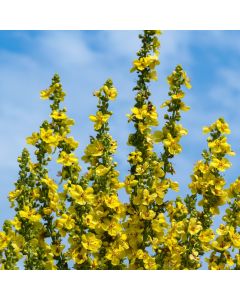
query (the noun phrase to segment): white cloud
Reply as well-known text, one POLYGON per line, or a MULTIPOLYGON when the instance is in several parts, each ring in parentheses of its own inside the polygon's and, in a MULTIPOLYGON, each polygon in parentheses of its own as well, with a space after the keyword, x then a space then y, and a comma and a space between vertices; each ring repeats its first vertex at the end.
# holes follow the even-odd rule
POLYGON ((205 45, 210 46, 221 51, 227 51, 228 53, 231 51, 235 52, 238 56, 239 54, 240 46, 239 33, 237 30, 233 31, 227 30, 229 31, 223 30, 207 30, 209 31, 205 31, 200 35, 200 39, 198 42, 202 43, 205 45))
POLYGON ((120 57, 134 57, 139 49, 140 45, 140 42, 138 38, 139 31, 131 31, 125 30, 127 31, 103 31, 101 35, 104 42, 105 48, 103 49, 107 52, 112 52, 116 55, 120 57))
POLYGON ((39 37, 36 37, 37 51, 44 59, 52 64, 59 66, 59 65, 63 65, 67 66, 68 64, 73 65, 87 66, 89 63, 93 63, 96 59, 97 55, 93 53, 84 40, 83 36, 77 31, 44 31, 39 34, 39 37))
POLYGON ((161 41, 160 56, 161 63, 163 70, 173 70, 177 64, 182 64, 184 67, 189 66, 192 60, 192 55, 190 50, 189 47, 192 41, 191 36, 192 35, 191 31, 165 31, 167 32, 163 32, 162 36, 160 38, 161 41))

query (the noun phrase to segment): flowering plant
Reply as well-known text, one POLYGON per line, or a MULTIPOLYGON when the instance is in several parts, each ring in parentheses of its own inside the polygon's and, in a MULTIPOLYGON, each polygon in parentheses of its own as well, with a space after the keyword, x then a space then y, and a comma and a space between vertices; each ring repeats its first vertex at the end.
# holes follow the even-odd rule
POLYGON ((59 76, 54 74, 50 87, 40 93, 41 99, 50 101, 50 121, 44 120, 39 130, 26 139, 27 143, 35 148, 33 159, 26 147, 18 159, 20 172, 14 190, 9 193, 9 200, 16 213, 12 220, 6 220, 0 233, 0 269, 18 269, 21 265, 26 269, 115 269, 119 270, 136 269, 140 270, 193 269, 201 268, 204 256, 209 253, 205 259, 209 269, 240 269, 240 235, 239 231, 240 215, 240 177, 227 188, 223 174, 231 165, 227 156, 235 154, 227 140, 227 135, 231 133, 228 125, 222 117, 209 126, 202 129, 207 135, 208 149, 202 152, 202 159, 195 164, 189 186, 189 194, 182 198, 178 196, 172 200, 167 200, 166 196, 169 190, 179 191, 178 183, 172 179, 175 172, 172 159, 182 152, 181 138, 189 132, 180 123, 182 112, 186 112, 191 108, 184 103, 185 89, 191 88, 190 79, 179 64, 167 78, 169 86, 168 98, 160 107, 166 110, 163 124, 160 130, 153 130, 159 123, 157 109, 151 99, 150 82, 157 79, 156 65, 159 65, 160 31, 154 30, 145 30, 139 37, 142 45, 130 71, 137 74, 137 83, 133 90, 136 94, 133 108, 127 116, 129 122, 133 124, 134 132, 129 135, 127 143, 132 149, 127 158, 130 168, 124 182, 120 182, 114 155, 117 148, 117 143, 110 134, 109 121, 113 114, 109 109, 109 103, 116 100, 118 92, 110 78, 94 94, 98 101, 96 114, 88 117, 94 124, 95 136, 91 136, 81 161, 89 165, 86 173, 81 172, 80 160, 77 156, 78 142, 70 135, 74 120, 68 117, 66 108, 61 106, 65 96, 59 76), (213 231, 214 216, 219 215, 222 204, 228 206, 218 229, 213 231), (50 176, 49 165, 54 160, 57 166, 57 176, 50 176), (126 189, 126 199, 120 199, 119 189, 126 189))

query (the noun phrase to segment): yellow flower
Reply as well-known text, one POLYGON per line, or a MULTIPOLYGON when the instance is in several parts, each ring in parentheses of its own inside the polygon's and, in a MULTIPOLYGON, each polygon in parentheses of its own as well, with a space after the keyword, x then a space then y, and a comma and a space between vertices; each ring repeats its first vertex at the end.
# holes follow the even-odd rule
POLYGON ((161 161, 162 162, 153 161, 152 164, 152 166, 154 170, 154 174, 155 176, 160 178, 163 177, 164 177, 165 173, 163 170, 164 163, 161 161))
POLYGON ((71 153, 69 154, 64 151, 63 150, 60 154, 58 160, 57 158, 57 163, 63 164, 65 166, 71 166, 73 164, 78 163, 78 158, 73 155, 75 154, 71 153))
POLYGON ((141 205, 139 211, 140 209, 140 217, 145 220, 151 220, 155 217, 156 213, 157 212, 152 211, 154 210, 149 209, 145 206, 141 205))
POLYGON ((188 133, 187 129, 183 128, 184 127, 180 124, 177 124, 176 126, 175 124, 175 128, 177 132, 177 135, 181 137, 182 136, 189 134, 188 133))
POLYGON ((143 135, 145 131, 148 130, 149 126, 150 125, 142 122, 138 122, 137 125, 139 130, 143 135))
POLYGON ((87 187, 84 191, 83 189, 80 185, 76 185, 72 184, 70 188, 68 189, 71 196, 74 199, 76 203, 80 205, 84 205, 88 202, 91 203, 94 198, 93 191, 94 190, 90 187, 87 187))
POLYGON ((203 231, 199 234, 199 240, 204 243, 207 243, 214 239, 214 233, 212 229, 208 229, 203 231))
POLYGON ((17 229, 15 230, 20 230, 21 228, 21 226, 22 222, 16 217, 13 218, 15 219, 11 221, 11 224, 17 229))
POLYGON ((181 72, 182 74, 183 80, 184 78, 184 83, 187 89, 191 89, 191 87, 192 87, 190 83, 190 79, 187 75, 185 71, 182 70, 181 72))
POLYGON ((0 232, 0 251, 7 247, 8 244, 10 240, 10 236, 9 238, 4 232, 0 232))
POLYGON ((198 251, 197 251, 193 249, 191 254, 189 255, 189 259, 195 261, 199 261, 200 259, 198 256, 198 251))
POLYGON ((138 182, 138 180, 136 180, 134 175, 128 175, 125 180, 125 188, 127 193, 131 193, 132 189, 132 187, 136 186, 138 182))
POLYGON ((66 112, 54 111, 53 111, 51 115, 52 118, 56 120, 65 120, 67 117, 65 113, 66 112))
POLYGON ((224 153, 231 155, 235 155, 236 154, 232 151, 230 145, 225 141, 227 140, 226 137, 222 137, 210 142, 208 142, 208 145, 211 150, 211 151, 213 154, 224 153))
POLYGON ((181 92, 176 93, 178 94, 173 94, 171 97, 174 99, 182 99, 185 95, 185 93, 181 91, 181 92))
POLYGON ((171 134, 169 132, 167 135, 167 138, 163 140, 164 145, 168 150, 170 154, 174 155, 180 153, 182 149, 180 145, 178 144, 179 138, 173 138, 171 134))
POLYGON ((218 237, 215 241, 212 242, 212 247, 219 251, 223 251, 228 249, 231 245, 230 241, 226 240, 224 236, 222 236, 218 237))
POLYGON ((212 130, 211 127, 204 126, 202 129, 203 133, 206 134, 208 133, 212 130))
POLYGON ((231 240, 234 247, 239 248, 240 248, 240 234, 235 232, 234 227, 231 226, 229 231, 229 235, 231 240))
POLYGON ((54 182, 54 180, 48 177, 44 177, 46 178, 41 179, 41 182, 45 183, 49 188, 50 190, 55 191, 58 189, 58 185, 54 182))
MULTIPOLYGON (((236 195, 240 194, 240 179, 237 179, 236 181, 231 184, 228 192, 230 198, 233 198, 235 194, 236 195)), ((240 202, 239 200, 238 205, 240 208, 240 202)))
POLYGON ((157 217, 157 218, 151 221, 151 224, 152 228, 155 232, 162 233, 163 233, 163 229, 167 227, 168 226, 163 213, 160 213, 157 217))
POLYGON ((210 212, 214 215, 219 215, 220 213, 220 211, 218 207, 216 206, 214 206, 210 208, 210 212))
POLYGON ((44 207, 46 208, 43 208, 43 213, 46 215, 50 215, 52 213, 52 209, 48 207, 44 207))
POLYGON ((52 87, 48 89, 42 90, 40 93, 40 97, 45 100, 48 99, 49 99, 50 95, 51 96, 55 89, 54 85, 53 87, 52 87))
POLYGON ((145 172, 148 168, 149 166, 148 162, 144 162, 143 164, 140 164, 136 166, 136 173, 137 175, 141 175, 145 173, 145 172))
POLYGON ((120 206, 121 203, 120 203, 118 198, 116 194, 115 196, 114 194, 112 195, 106 195, 104 198, 105 203, 107 206, 108 207, 112 209, 114 209, 120 206))
POLYGON ((97 157, 102 155, 104 150, 104 145, 102 144, 103 143, 97 140, 94 140, 92 144, 88 145, 85 151, 85 153, 88 157, 89 156, 97 157))
POLYGON ((151 56, 147 56, 146 58, 150 69, 154 69, 156 65, 159 65, 160 63, 157 55, 149 55, 151 56))
POLYGON ((150 55, 146 57, 142 57, 137 60, 136 59, 133 63, 133 68, 131 70, 132 73, 135 70, 143 71, 145 68, 149 67, 150 69, 154 69, 156 65, 159 65, 160 63, 157 55, 153 55, 153 56, 150 55))
POLYGON ((211 262, 213 263, 209 264, 209 269, 212 270, 224 270, 225 269, 225 265, 226 264, 222 263, 217 264, 216 262, 211 262))
POLYGON ((133 227, 129 228, 127 232, 128 236, 128 242, 131 248, 135 249, 137 250, 139 245, 142 243, 143 239, 143 237, 140 229, 136 226, 131 226, 133 227))
POLYGON ((231 132, 230 128, 229 130, 229 125, 223 120, 222 119, 218 119, 216 122, 216 126, 219 131, 224 134, 230 134, 231 132))
POLYGON ((39 134, 35 132, 31 134, 33 135, 31 136, 26 138, 26 140, 27 144, 34 145, 38 142, 39 138, 39 134))
POLYGON ((66 229, 70 230, 75 227, 75 223, 74 219, 70 218, 72 217, 66 214, 62 214, 62 215, 56 222, 56 224, 57 228, 62 229, 62 228, 66 228, 66 229))
POLYGON ((149 256, 149 254, 145 252, 141 249, 139 249, 136 254, 136 257, 139 259, 143 260, 147 260, 147 259, 149 256))
POLYGON ((98 223, 98 222, 92 214, 87 214, 84 218, 84 223, 91 229, 95 229, 98 223))
POLYGON ((108 260, 110 260, 112 265, 116 266, 119 265, 121 257, 121 254, 119 250, 114 248, 108 248, 105 256, 108 260))
POLYGON ((18 197, 21 193, 22 191, 18 189, 9 193, 9 200, 12 201, 18 197))
MULTIPOLYGON (((50 98, 50 97, 54 92, 57 89, 61 87, 62 86, 58 83, 55 83, 54 85, 47 89, 41 91, 40 93, 40 97, 45 100, 50 98)), ((65 93, 63 92, 61 92, 60 99, 62 102, 64 95, 65 97, 65 93)))
POLYGON ((118 92, 117 94, 117 89, 114 87, 109 88, 108 86, 104 85, 103 88, 103 90, 106 96, 109 100, 115 100, 115 97, 116 99, 118 92))
POLYGON ((143 259, 145 269, 148 270, 155 270, 157 269, 157 265, 154 258, 152 257, 150 257, 148 258, 144 260, 143 259))
POLYGON ((226 259, 227 264, 231 267, 232 266, 234 265, 234 262, 232 258, 231 259, 231 255, 227 250, 226 252, 225 250, 224 255, 226 259))
POLYGON ((211 162, 210 165, 212 167, 216 168, 218 170, 223 172, 224 171, 230 167, 231 165, 231 163, 226 158, 218 159, 214 157, 211 162))
POLYGON ((83 188, 79 185, 76 185, 72 184, 70 188, 68 190, 70 195, 76 202, 77 203, 80 205, 82 205, 86 204, 86 202, 84 196, 84 192, 83 188))
POLYGON ((132 67, 131 72, 135 71, 133 70, 138 70, 142 71, 148 66, 148 62, 147 62, 146 58, 142 58, 144 57, 140 58, 137 60, 133 61, 133 69, 132 67))
POLYGON ((73 126, 75 123, 76 122, 72 119, 68 118, 64 120, 63 119, 63 124, 67 126, 73 126))
POLYGON ((236 257, 236 262, 237 266, 240 266, 240 254, 236 254, 235 259, 236 257))
POLYGON ((41 220, 41 215, 36 213, 36 210, 34 209, 30 209, 29 206, 24 206, 23 210, 20 210, 19 213, 20 217, 26 219, 27 219, 31 222, 39 222, 40 218, 41 220))
POLYGON ((154 70, 150 72, 148 77, 150 80, 157 81, 158 79, 157 73, 156 70, 154 70))
POLYGON ((94 127, 95 130, 100 130, 103 125, 103 124, 107 122, 110 116, 110 114, 104 114, 100 111, 98 111, 96 115, 97 116, 91 115, 90 114, 89 119, 94 122, 95 122, 94 127))
POLYGON ((124 233, 120 234, 119 235, 117 241, 117 246, 120 251, 125 251, 123 250, 129 249, 129 246, 127 242, 127 235, 124 233))
POLYGON ((182 101, 181 100, 180 107, 179 109, 185 112, 190 110, 190 106, 184 105, 186 104, 182 101))
POLYGON ((154 132, 153 135, 153 141, 156 143, 158 143, 162 141, 164 137, 162 132, 158 130, 154 132))
POLYGON ((128 157, 128 161, 129 161, 133 164, 138 164, 136 163, 141 162, 143 161, 142 157, 142 153, 139 151, 135 151, 137 152, 131 152, 128 157))
POLYGON ((222 236, 223 235, 227 235, 229 231, 229 227, 224 225, 225 224, 220 224, 219 228, 216 230, 216 232, 217 234, 222 236))
POLYGON ((36 173, 36 169, 39 165, 39 163, 34 163, 30 161, 29 162, 29 166, 30 172, 34 173, 35 174, 36 173))
POLYGON ((179 186, 178 182, 174 181, 171 180, 170 183, 169 188, 170 188, 175 191, 178 192, 179 190, 179 186))
POLYGON ((57 147, 57 146, 59 142, 60 138, 58 134, 54 135, 53 136, 54 131, 51 129, 49 129, 45 130, 44 128, 40 128, 40 137, 43 141, 51 146, 57 147))
POLYGON ((199 170, 204 174, 208 173, 209 172, 209 168, 208 164, 205 163, 201 160, 197 161, 197 162, 194 167, 194 172, 197 172, 199 170))
POLYGON ((76 264, 82 264, 86 261, 88 257, 87 256, 87 251, 83 248, 77 248, 73 250, 71 254, 72 258, 76 264))
POLYGON ((202 231, 202 226, 200 221, 196 221, 198 220, 195 218, 191 218, 189 222, 188 228, 188 232, 192 235, 193 235, 197 234, 201 229, 202 231))
POLYGON ((75 141, 73 137, 65 137, 64 140, 73 150, 77 148, 79 144, 77 141, 75 141))
POLYGON ((135 117, 140 120, 144 119, 148 114, 147 105, 143 105, 141 108, 137 108, 137 107, 132 108, 132 112, 134 116, 135 117))
POLYGON ((23 247, 25 243, 24 237, 22 235, 18 235, 14 234, 11 238, 11 244, 14 249, 16 252, 20 252, 23 247))
POLYGON ((100 165, 96 168, 95 172, 96 170, 96 175, 98 176, 102 176, 106 175, 109 171, 111 167, 105 167, 104 165, 100 165))
POLYGON ((95 253, 96 251, 97 253, 102 244, 102 241, 96 238, 95 234, 92 233, 82 234, 82 242, 81 242, 83 246, 86 250, 89 250, 95 253))
POLYGON ((156 199, 157 195, 156 193, 150 194, 149 190, 145 189, 144 189, 139 193, 140 195, 141 201, 140 203, 144 204, 142 205, 147 205, 147 206, 151 204, 156 199))
POLYGON ((39 188, 33 188, 32 191, 32 198, 35 199, 39 198, 40 196, 40 192, 39 188))
POLYGON ((61 256, 59 255, 63 252, 62 251, 65 247, 65 245, 55 244, 54 243, 51 247, 52 253, 53 251, 54 256, 61 256))
POLYGON ((109 235, 114 236, 118 235, 118 234, 121 230, 121 226, 118 222, 118 221, 114 219, 110 220, 108 219, 104 219, 102 224, 101 225, 101 226, 103 230, 108 232, 109 235))

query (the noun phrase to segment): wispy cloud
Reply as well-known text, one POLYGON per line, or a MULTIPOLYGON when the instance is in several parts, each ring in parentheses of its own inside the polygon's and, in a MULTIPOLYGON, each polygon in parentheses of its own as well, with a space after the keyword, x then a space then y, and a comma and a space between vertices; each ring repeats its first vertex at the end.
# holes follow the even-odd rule
POLYGON ((45 61, 52 65, 68 67, 70 64, 71 68, 74 64, 75 67, 79 66, 84 67, 89 64, 93 64, 97 58, 97 53, 94 53, 88 46, 81 33, 74 31, 70 32, 66 31, 61 32, 57 31, 47 31, 40 34, 35 40, 37 48, 37 53, 41 55, 41 59, 45 59, 45 61))

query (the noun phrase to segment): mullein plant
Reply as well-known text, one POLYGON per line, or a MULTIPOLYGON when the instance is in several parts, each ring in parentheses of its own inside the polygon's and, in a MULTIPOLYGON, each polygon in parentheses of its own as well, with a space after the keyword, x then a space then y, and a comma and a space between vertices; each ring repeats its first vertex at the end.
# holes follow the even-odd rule
POLYGON ((167 79, 169 86, 169 91, 168 96, 171 98, 167 100, 161 105, 161 108, 166 108, 168 112, 164 115, 165 123, 160 131, 156 130, 153 134, 154 141, 161 144, 163 149, 159 154, 159 158, 162 163, 164 174, 157 186, 157 190, 160 198, 160 201, 158 209, 161 214, 161 220, 154 229, 157 233, 156 237, 159 241, 156 248, 156 259, 159 269, 179 269, 181 266, 181 254, 185 251, 184 244, 181 242, 184 237, 184 223, 183 221, 186 216, 186 207, 180 197, 170 201, 164 199, 169 189, 170 189, 176 192, 179 191, 178 183, 169 178, 169 175, 174 175, 175 171, 171 160, 177 155, 183 151, 180 142, 182 136, 187 135, 188 131, 178 122, 181 120, 181 112, 187 112, 190 108, 183 100, 185 94, 183 90, 184 86, 187 90, 191 88, 190 81, 186 73, 179 64, 167 79), (170 221, 170 227, 166 220, 166 219, 170 221))
POLYGON ((71 246, 69 252, 75 264, 75 269, 125 269, 124 259, 126 255, 125 250, 129 248, 126 241, 127 235, 123 232, 122 221, 125 215, 125 208, 118 196, 118 190, 124 186, 118 179, 119 173, 116 169, 117 164, 113 159, 113 155, 117 148, 117 143, 113 139, 109 133, 109 119, 112 113, 109 109, 109 101, 115 101, 118 92, 109 78, 100 89, 94 92, 94 96, 98 99, 97 112, 89 117, 94 124, 94 129, 96 133, 95 137, 91 136, 90 143, 86 148, 82 160, 89 165, 88 170, 81 178, 78 185, 71 185, 67 187, 70 194, 75 200, 70 207, 69 210, 78 224, 70 233, 70 237, 69 241, 71 246))
MULTIPOLYGON (((61 183, 70 178, 78 179, 80 169, 77 157, 72 153, 78 146, 78 142, 75 141, 73 137, 69 137, 70 127, 74 124, 73 120, 68 118, 66 114, 66 108, 60 108, 60 103, 64 100, 65 94, 62 89, 59 76, 55 74, 52 80, 52 83, 48 89, 42 91, 40 95, 42 99, 51 101, 51 122, 44 121, 40 127, 39 132, 34 132, 31 136, 27 138, 27 143, 34 146, 36 149, 34 153, 36 161, 32 162, 28 151, 24 149, 21 157, 18 158, 20 167, 19 178, 15 185, 15 190, 9 193, 9 199, 13 207, 15 207, 16 215, 13 220, 5 222, 4 226, 5 232, 12 236, 14 244, 16 235, 20 244, 17 248, 18 252, 18 257, 22 259, 25 269, 68 269, 66 258, 63 252, 64 246, 61 233, 65 227, 69 228, 72 223, 69 216, 65 214, 66 208, 65 194, 61 190, 61 183), (61 165, 61 171, 59 171, 60 182, 59 184, 51 178, 48 173, 48 165, 56 151, 58 151, 58 156, 56 162, 61 165)), ((5 257, 2 261, 2 268, 9 269, 9 254, 5 253, 5 257)), ((11 238, 9 242, 9 247, 13 247, 11 238)))
MULTIPOLYGON (((180 110, 186 111, 190 108, 181 100, 185 95, 181 88, 184 84, 187 88, 191 88, 189 79, 181 66, 177 66, 173 72, 168 78, 168 82, 170 86, 169 95, 171 99, 164 102, 162 108, 167 107, 169 112, 164 117, 166 122, 161 131, 157 130, 153 134, 151 126, 158 126, 158 117, 156 108, 150 100, 149 81, 158 79, 155 68, 159 63, 158 57, 160 44, 157 41, 157 35, 161 32, 153 31, 146 31, 140 37, 142 40, 142 47, 138 53, 138 59, 134 61, 132 71, 136 71, 138 75, 137 86, 133 89, 137 91, 135 99, 135 105, 129 118, 129 121, 134 123, 136 132, 130 135, 128 144, 136 148, 129 155, 128 160, 131 167, 131 174, 127 176, 125 183, 126 187, 126 191, 130 194, 130 202, 127 206, 127 213, 128 217, 125 225, 130 247, 128 256, 129 260, 129 267, 133 269, 158 269, 162 267, 169 268, 169 256, 173 256, 176 261, 176 255, 179 251, 176 246, 173 251, 172 243, 178 243, 172 231, 167 235, 168 226, 166 212, 172 210, 173 203, 164 200, 166 194, 169 189, 178 191, 178 184, 166 176, 168 173, 173 174, 174 170, 170 160, 177 154, 181 152, 181 147, 179 143, 182 136, 187 134, 187 130, 177 123, 181 118, 180 110), (159 155, 154 150, 154 144, 162 142, 163 150, 159 155)), ((178 199, 176 206, 179 211, 183 211, 184 204, 178 199)))
POLYGON ((157 37, 160 32, 156 31, 145 31, 139 36, 142 43, 142 47, 137 53, 138 58, 133 62, 133 66, 130 72, 136 72, 138 76, 137 85, 133 90, 136 91, 135 104, 132 109, 132 113, 128 115, 129 122, 133 123, 135 132, 129 135, 128 144, 134 148, 127 158, 130 165, 130 174, 126 177, 125 184, 126 191, 129 195, 130 201, 126 206, 127 217, 124 225, 127 234, 129 247, 128 251, 129 269, 156 269, 157 267, 154 257, 150 254, 148 249, 153 243, 151 236, 153 220, 157 220, 159 216, 156 211, 156 200, 158 196, 155 184, 156 180, 164 175, 162 164, 153 148, 154 144, 152 134, 152 126, 158 126, 158 116, 156 108, 150 99, 151 93, 149 87, 149 83, 153 80, 157 80, 156 66, 160 64, 158 56, 160 44, 157 37))
POLYGON ((185 202, 188 209, 188 227, 187 240, 186 240, 188 247, 184 255, 184 267, 195 269, 200 268, 200 256, 211 250, 214 244, 213 240, 215 236, 214 232, 211 226, 214 220, 214 217, 220 213, 219 207, 226 203, 228 196, 225 179, 221 173, 226 171, 231 165, 229 161, 225 156, 228 155, 235 155, 227 141, 226 135, 231 133, 228 125, 223 118, 219 118, 216 122, 207 127, 203 127, 203 133, 211 135, 207 138, 208 150, 203 150, 202 154, 203 160, 199 160, 194 167, 193 173, 191 176, 192 181, 189 185, 192 194, 185 197, 185 202))
POLYGON ((117 143, 110 134, 109 120, 113 113, 109 110, 109 103, 116 99, 118 93, 111 80, 107 80, 100 89, 93 93, 98 102, 96 114, 89 117, 94 124, 95 136, 90 136, 90 141, 81 160, 88 165, 86 173, 82 174, 78 156, 74 153, 79 144, 70 134, 74 121, 67 116, 65 107, 60 108, 65 96, 58 74, 54 75, 50 87, 40 93, 41 99, 50 101, 50 121, 44 121, 39 130, 27 138, 27 143, 35 147, 33 161, 28 150, 24 149, 18 159, 19 167, 19 176, 13 191, 9 193, 9 201, 15 212, 13 219, 5 221, 0 236, 0 269, 82 269, 101 270, 115 269, 122 270, 133 269, 146 270, 169 269, 201 269, 204 255, 209 270, 230 269, 240 270, 240 176, 227 188, 223 173, 232 165, 226 155, 234 155, 226 136, 230 133, 229 126, 222 117, 209 126, 203 128, 203 132, 210 135, 207 139, 208 148, 202 152, 202 159, 195 164, 189 187, 189 192, 183 199, 179 196, 168 198, 168 190, 179 191, 178 183, 174 179, 174 157, 182 152, 181 138, 189 132, 180 124, 182 113, 190 109, 183 100, 186 88, 191 88, 190 80, 181 65, 177 65, 172 74, 167 77, 169 88, 168 99, 160 107, 167 110, 160 130, 152 130, 159 125, 157 109, 151 99, 150 83, 157 80, 156 68, 159 64, 159 52, 160 44, 158 36, 162 32, 155 30, 145 30, 140 36, 141 46, 130 72, 137 72, 137 84, 133 89, 136 93, 134 105, 127 119, 134 126, 134 132, 129 135, 128 144, 132 149, 128 156, 130 168, 124 182, 120 182, 114 155, 117 148, 117 143), (226 209, 219 226, 214 230, 214 220, 224 204, 226 209), (125 188, 128 200, 119 198, 120 188, 125 188), (50 175, 49 169, 53 162, 56 166, 56 176, 50 175))
POLYGON ((240 214, 240 178, 237 178, 230 186, 227 192, 228 194, 227 201, 229 205, 226 210, 224 215, 222 219, 223 223, 220 224, 216 231, 216 239, 212 243, 210 256, 206 260, 208 263, 209 269, 213 270, 230 269, 232 268, 236 270, 240 270, 240 236, 239 232, 240 214))

